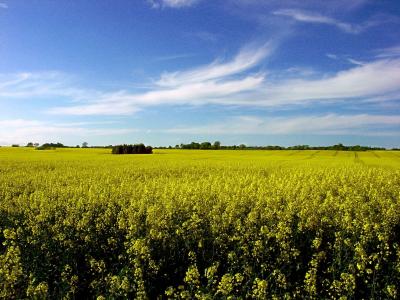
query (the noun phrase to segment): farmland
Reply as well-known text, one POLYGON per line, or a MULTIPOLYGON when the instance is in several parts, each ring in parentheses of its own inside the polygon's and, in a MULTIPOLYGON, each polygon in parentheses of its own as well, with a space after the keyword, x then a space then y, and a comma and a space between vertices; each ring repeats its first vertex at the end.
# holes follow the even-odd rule
POLYGON ((0 298, 140 298, 222 299, 309 298, 398 298, 400 294, 400 151, 325 151, 155 150, 153 155, 111 155, 109 149, 63 149, 40 151, 27 148, 3 148, 0 153, 0 298))

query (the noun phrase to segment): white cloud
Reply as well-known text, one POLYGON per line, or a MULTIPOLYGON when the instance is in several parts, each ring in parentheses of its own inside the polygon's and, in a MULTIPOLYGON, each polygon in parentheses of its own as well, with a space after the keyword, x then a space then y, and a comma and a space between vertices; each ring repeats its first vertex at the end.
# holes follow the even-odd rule
POLYGON ((251 106, 255 107, 270 106, 283 106, 305 104, 311 102, 356 100, 360 102, 371 101, 377 102, 400 99, 400 59, 392 60, 379 60, 354 66, 349 69, 337 73, 333 75, 320 75, 319 78, 305 79, 302 71, 297 78, 291 73, 289 79, 280 78, 276 80, 268 81, 264 74, 248 75, 238 79, 229 79, 234 73, 233 68, 210 65, 209 72, 202 68, 186 72, 178 73, 166 80, 164 76, 150 92, 136 94, 124 91, 104 94, 93 103, 67 107, 60 107, 52 109, 52 113, 87 115, 94 114, 130 114, 148 106, 165 105, 202 105, 209 104, 251 106))
POLYGON ((59 107, 53 108, 48 110, 49 113, 56 114, 74 115, 78 116, 91 115, 130 115, 139 111, 140 108, 133 106, 127 101, 108 101, 105 103, 97 103, 81 105, 77 105, 68 107, 59 107))
POLYGON ((50 142, 55 142, 68 136, 75 137, 105 136, 122 135, 133 132, 137 132, 139 130, 124 128, 91 128, 84 125, 103 124, 109 124, 109 122, 103 122, 91 123, 87 122, 75 123, 67 123, 59 124, 34 120, 18 119, 13 119, 11 120, 0 120, 0 138, 1 136, 0 144, 7 145, 13 144, 15 143, 23 145, 29 142, 37 142, 41 143, 50 142))
POLYGON ((352 64, 354 65, 358 65, 360 66, 365 65, 365 62, 360 61, 352 58, 347 58, 347 61, 352 64))
POLYGON ((399 130, 395 131, 391 130, 392 126, 400 127, 400 115, 393 116, 383 115, 372 115, 366 114, 348 115, 326 114, 328 115, 284 117, 277 117, 263 118, 251 116, 241 116, 226 120, 222 122, 196 127, 175 128, 164 130, 169 133, 190 134, 197 134, 242 135, 252 134, 261 135, 304 134, 339 135, 363 135, 380 136, 384 135, 393 136, 399 135, 399 130))
POLYGON ((336 54, 328 53, 327 52, 326 56, 331 59, 336 60, 338 59, 338 56, 336 54))
POLYGON ((257 65, 261 61, 273 52, 274 48, 274 44, 271 41, 259 47, 255 47, 254 45, 243 48, 239 53, 232 61, 224 63, 217 60, 210 64, 205 66, 187 71, 171 73, 166 73, 162 75, 160 80, 156 82, 158 86, 166 87, 177 86, 190 83, 206 81, 206 80, 219 79, 223 78, 243 72, 257 65))
POLYGON ((0 8, 7 9, 8 7, 9 6, 5 3, 0 3, 0 8))
POLYGON ((176 8, 189 7, 194 5, 198 3, 201 0, 149 0, 149 2, 153 8, 165 8, 163 7, 176 8))
POLYGON ((345 103, 346 101, 362 103, 400 100, 400 58, 384 58, 367 62, 351 61, 349 68, 333 74, 318 73, 304 67, 294 67, 281 71, 269 71, 260 73, 259 64, 273 52, 274 43, 267 43, 259 47, 251 46, 245 47, 229 61, 216 60, 210 64, 192 69, 163 74, 149 86, 147 92, 134 92, 123 90, 108 92, 78 88, 73 85, 67 76, 57 73, 22 73, 14 75, 0 75, 0 100, 12 98, 36 99, 63 97, 72 101, 70 106, 52 107, 47 111, 54 114, 77 115, 130 115, 147 107, 165 105, 201 105, 212 104, 249 107, 291 107, 310 103, 333 102, 345 103))
POLYGON ((380 49, 374 51, 378 53, 376 56, 378 58, 384 58, 399 57, 400 55, 400 45, 396 45, 396 46, 380 49))
POLYGON ((339 72, 332 76, 314 80, 307 80, 297 79, 279 83, 274 85, 267 85, 264 93, 267 104, 275 104, 293 103, 300 101, 319 100, 330 99, 369 98, 374 96, 397 92, 397 96, 400 96, 400 60, 379 60, 359 65, 347 70, 339 72))
POLYGON ((260 88, 245 95, 236 95, 227 99, 218 99, 217 102, 223 104, 231 104, 253 106, 276 106, 302 104, 312 101, 334 101, 357 100, 360 102, 369 101, 384 101, 400 99, 400 59, 395 60, 379 60, 355 66, 347 70, 341 71, 333 75, 323 75, 316 79, 308 79, 296 78, 298 79, 281 80, 277 82, 265 82, 260 88))
POLYGON ((124 92, 119 92, 112 94, 108 94, 95 103, 66 107, 59 107, 48 110, 52 114, 82 115, 127 115, 139 111, 142 107, 161 105, 201 105, 215 103, 214 99, 253 90, 257 88, 265 78, 261 76, 248 76, 239 80, 226 81, 221 83, 212 82, 205 82, 193 83, 169 89, 156 90, 141 94, 131 94, 124 92))
POLYGON ((81 105, 66 107, 58 107, 50 110, 50 113, 83 115, 100 114, 118 115, 119 114, 129 114, 137 111, 144 107, 149 106, 170 104, 171 105, 200 105, 210 103, 214 103, 213 99, 251 91, 258 88, 263 82, 265 78, 264 74, 249 74, 240 76, 243 72, 247 71, 258 64, 262 60, 271 53, 273 47, 272 43, 267 43, 259 47, 249 46, 242 49, 232 61, 225 62, 215 61, 209 65, 182 72, 168 73, 163 74, 160 79, 155 82, 152 90, 144 93, 131 93, 124 91, 103 94, 94 101, 81 105))
POLYGON ((191 53, 188 53, 184 54, 179 54, 173 55, 161 56, 154 58, 155 63, 156 62, 165 61, 177 60, 186 58, 190 58, 196 56, 196 54, 191 53))
POLYGON ((335 54, 327 53, 326 56, 331 59, 334 60, 341 60, 349 62, 350 64, 357 65, 364 65, 365 63, 359 60, 354 59, 350 57, 346 56, 343 57, 335 54))
POLYGON ((372 26, 376 24, 376 22, 368 22, 361 25, 346 23, 333 18, 316 13, 313 13, 301 10, 293 9, 281 9, 274 12, 273 14, 276 15, 289 17, 297 21, 301 22, 310 23, 314 23, 330 25, 334 26, 347 33, 356 34, 360 33, 367 29, 367 28, 372 26))
POLYGON ((139 104, 145 105, 160 104, 205 104, 204 102, 215 97, 227 96, 229 95, 253 90, 260 86, 264 79, 263 75, 250 76, 250 75, 242 79, 226 81, 222 82, 208 81, 191 82, 186 84, 182 84, 172 89, 155 91, 150 92, 134 97, 133 101, 139 104))
POLYGON ((98 96, 98 92, 94 90, 77 88, 74 85, 70 77, 62 73, 51 71, 49 72, 39 72, 35 73, 29 72, 24 72, 13 74, 0 74, 0 98, 19 98, 52 97, 56 96, 61 97, 65 97, 69 99, 82 100, 98 96))

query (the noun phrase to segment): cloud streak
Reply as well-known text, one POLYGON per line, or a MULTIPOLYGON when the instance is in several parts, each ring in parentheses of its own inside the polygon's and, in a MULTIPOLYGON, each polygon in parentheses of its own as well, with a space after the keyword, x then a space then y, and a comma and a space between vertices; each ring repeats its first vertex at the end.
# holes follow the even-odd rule
POLYGON ((201 1, 199 0, 149 0, 149 2, 153 8, 180 8, 193 6, 199 2, 201 1))
POLYGON ((397 45, 395 46, 381 49, 374 51, 379 54, 376 55, 377 58, 385 58, 400 57, 400 45, 397 45))
POLYGON ((180 134, 207 135, 211 134, 226 135, 247 135, 251 134, 260 135, 277 135, 306 134, 329 135, 344 135, 379 136, 385 135, 388 136, 399 136, 400 130, 393 131, 391 126, 400 126, 400 115, 393 116, 385 115, 375 115, 365 114, 349 115, 327 114, 326 115, 283 117, 277 117, 263 118, 251 116, 242 116, 229 119, 219 123, 209 124, 204 126, 166 129, 166 132, 171 133, 180 134))
POLYGON ((259 47, 249 46, 244 48, 230 61, 225 62, 217 60, 208 65, 186 71, 162 74, 159 80, 155 81, 153 87, 150 91, 143 93, 132 93, 125 91, 120 91, 109 93, 105 93, 95 100, 85 104, 67 107, 57 107, 50 110, 51 113, 64 114, 77 114, 81 115, 86 114, 107 114, 112 115, 125 114, 129 114, 139 110, 144 107, 159 105, 202 105, 216 102, 212 99, 224 98, 258 89, 264 81, 265 75, 261 73, 243 74, 259 64, 264 59, 272 53, 273 49, 273 43, 267 43, 259 47))
POLYGON ((155 58, 154 61, 157 62, 166 61, 177 60, 187 58, 191 58, 197 55, 192 53, 187 53, 185 54, 180 54, 165 56, 160 56, 155 58))
POLYGON ((309 23, 322 24, 334 26, 343 31, 347 33, 354 34, 358 34, 364 31, 368 28, 372 26, 376 25, 376 22, 368 22, 361 25, 356 24, 352 24, 340 21, 331 17, 323 15, 302 10, 292 9, 281 9, 274 12, 272 14, 279 16, 289 17, 299 22, 309 23))
POLYGON ((267 43, 257 47, 253 45, 244 48, 229 61, 218 59, 207 65, 186 70, 163 74, 144 92, 134 92, 127 90, 120 90, 108 92, 73 87, 68 77, 55 73, 23 73, 12 75, 0 75, 0 99, 21 98, 38 99, 60 97, 72 101, 70 106, 58 106, 48 109, 48 113, 68 115, 130 115, 149 107, 171 105, 179 106, 183 105, 190 106, 213 104, 227 106, 252 107, 294 107, 311 103, 339 102, 343 103, 350 102, 354 103, 381 102, 400 99, 400 57, 377 58, 368 62, 353 61, 348 68, 333 74, 317 74, 294 69, 290 72, 268 71, 261 72, 260 65, 273 54, 275 44, 267 43))
POLYGON ((29 72, 24 72, 13 74, 0 74, 0 98, 30 98, 30 99, 38 97, 63 97, 76 100, 82 100, 99 96, 99 92, 95 90, 76 88, 70 77, 60 72, 49 71, 47 72, 39 72, 35 73, 29 72))
POLYGON ((185 84, 197 82, 201 82, 214 79, 220 79, 243 72, 257 65, 261 61, 268 56, 271 55, 274 49, 274 45, 271 41, 259 47, 249 46, 242 49, 232 61, 226 63, 222 63, 218 60, 215 61, 208 65, 187 71, 162 74, 161 79, 155 83, 159 86, 164 87, 179 86, 185 84))
MULTIPOLYGON (((91 123, 86 122, 72 123, 61 123, 59 124, 34 120, 18 119, 13 119, 9 120, 0 120, 0 138, 1 136, 0 144, 6 145, 15 144, 13 143, 25 144, 28 142, 36 142, 43 143, 51 141, 58 141, 61 137, 65 138, 66 136, 77 137, 107 136, 122 135, 139 131, 135 129, 123 128, 90 128, 84 125, 102 124, 103 122, 91 123)), ((105 124, 109 124, 110 123, 104 122, 105 124)))
POLYGON ((347 70, 341 71, 331 76, 325 76, 320 79, 305 80, 303 79, 296 79, 285 81, 275 84, 266 84, 258 102, 262 102, 266 105, 281 105, 320 100, 338 100, 357 99, 366 100, 379 95, 386 95, 391 94, 395 99, 400 97, 400 59, 394 60, 379 60, 355 66, 347 70))

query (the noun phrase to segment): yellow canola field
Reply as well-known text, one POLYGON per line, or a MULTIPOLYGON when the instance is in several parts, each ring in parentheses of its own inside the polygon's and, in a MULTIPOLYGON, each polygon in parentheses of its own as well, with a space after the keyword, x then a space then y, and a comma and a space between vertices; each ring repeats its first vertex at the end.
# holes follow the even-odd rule
POLYGON ((160 298, 185 299, 351 298, 355 299, 384 298, 398 298, 400 293, 400 152, 392 151, 345 152, 330 151, 192 150, 155 150, 153 155, 110 155, 111 149, 62 149, 41 151, 27 148, 2 148, 0 152, 0 298, 8 299, 35 298, 113 299, 117 298, 154 299, 160 298))

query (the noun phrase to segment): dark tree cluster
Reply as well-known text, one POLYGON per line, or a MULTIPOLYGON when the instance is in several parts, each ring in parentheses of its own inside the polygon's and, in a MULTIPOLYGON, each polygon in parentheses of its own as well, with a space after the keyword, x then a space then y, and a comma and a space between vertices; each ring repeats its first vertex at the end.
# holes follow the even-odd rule
MULTIPOLYGON (((328 150, 347 151, 359 151, 378 150, 386 150, 385 148, 381 147, 373 147, 356 145, 352 146, 346 146, 340 143, 332 146, 320 147, 311 147, 307 145, 299 146, 296 147, 304 147, 304 150, 310 149, 311 150, 328 150)), ((295 148, 293 147, 288 147, 293 149, 295 148)))
POLYGON ((219 141, 215 141, 212 145, 210 142, 204 142, 200 143, 196 142, 192 142, 189 144, 184 144, 176 145, 175 148, 184 149, 198 149, 207 150, 212 149, 214 150, 219 149, 221 148, 221 144, 219 141))
POLYGON ((67 147, 65 146, 61 143, 57 142, 59 143, 46 143, 41 146, 42 147, 48 147, 59 148, 63 148, 67 147))
POLYGON ((133 144, 127 145, 129 144, 125 144, 123 145, 119 145, 113 146, 112 150, 112 154, 152 154, 152 147, 150 146, 146 146, 143 144, 137 144, 131 145, 133 144))
POLYGON ((67 148, 67 146, 66 146, 61 143, 44 143, 44 144, 38 147, 36 147, 36 150, 52 150, 58 148, 67 148))

